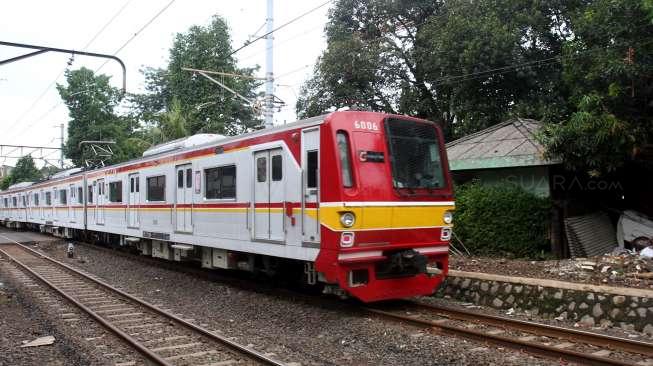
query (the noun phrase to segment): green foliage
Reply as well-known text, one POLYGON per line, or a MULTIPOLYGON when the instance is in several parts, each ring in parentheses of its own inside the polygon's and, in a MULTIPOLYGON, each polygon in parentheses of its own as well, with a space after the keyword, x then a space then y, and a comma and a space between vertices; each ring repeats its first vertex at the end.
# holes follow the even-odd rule
POLYGON ((330 12, 326 29, 327 48, 317 62, 314 76, 305 83, 296 107, 300 117, 312 116, 327 110, 355 104, 374 110, 404 113, 442 122, 447 138, 458 137, 502 121, 512 114, 539 119, 557 120, 567 112, 565 90, 560 88, 562 70, 558 62, 538 63, 533 60, 547 59, 559 55, 563 43, 570 35, 568 24, 569 15, 578 5, 578 1, 562 1, 519 0, 496 2, 461 0, 442 2, 419 0, 396 2, 368 0, 339 0, 330 12), (518 68, 505 68, 516 64, 525 64, 518 68), (501 72, 486 73, 487 69, 501 72))
POLYGON ((35 182, 41 179, 42 175, 39 169, 36 168, 34 161, 31 156, 27 155, 20 158, 16 163, 16 165, 9 175, 5 176, 0 183, 0 189, 5 190, 10 186, 17 183, 26 182, 35 182))
POLYGON ((628 158, 638 139, 636 131, 627 121, 621 120, 613 114, 606 112, 601 97, 595 94, 590 94, 582 99, 579 104, 579 110, 573 114, 567 122, 562 124, 545 126, 538 137, 548 148, 546 155, 549 158, 560 158, 569 169, 587 169, 590 176, 597 176, 604 172, 615 171, 628 158))
MULTIPOLYGON (((255 69, 241 69, 236 66, 236 61, 230 54, 232 50, 228 26, 224 19, 215 15, 208 26, 193 26, 185 33, 177 34, 170 50, 168 67, 162 69, 146 68, 142 71, 146 80, 146 94, 132 96, 136 117, 148 124, 150 129, 156 129, 147 134, 155 140, 162 137, 165 141, 192 134, 203 133, 215 133, 234 135, 261 128, 261 120, 257 118, 251 106, 244 104, 242 100, 200 75, 181 69, 190 68, 238 74, 252 75, 255 69)), ((256 88, 260 85, 254 79, 211 75, 216 79, 249 99, 256 99, 256 88)))
POLYGON ((456 207, 454 227, 456 234, 474 255, 521 257, 535 258, 543 251, 548 251, 547 226, 550 210, 550 201, 527 192, 518 186, 507 183, 500 185, 485 185, 475 182, 456 187, 456 207))
POLYGON ((6 175, 0 182, 0 190, 5 190, 9 188, 10 185, 11 187, 12 181, 11 175, 6 175))
POLYGON ((131 134, 137 124, 130 118, 118 115, 115 110, 122 99, 122 94, 120 90, 111 86, 109 82, 110 78, 105 75, 95 75, 92 70, 83 67, 79 69, 65 72, 67 86, 57 85, 58 92, 68 108, 70 120, 68 124, 68 136, 64 149, 65 155, 77 166, 82 166, 89 153, 79 146, 80 141, 97 140, 112 140, 118 142, 114 149, 114 156, 106 162, 113 163, 122 161, 135 157, 124 143, 131 134))
POLYGON ((650 40, 653 33, 651 18, 653 8, 649 0, 598 0, 591 2, 573 18, 575 39, 566 44, 563 57, 565 87, 572 91, 570 99, 575 106, 575 112, 560 124, 550 125, 540 137, 547 149, 547 156, 563 160, 569 168, 588 171, 592 176, 614 171, 637 154, 640 148, 653 140, 653 102, 653 84, 650 79, 653 72, 653 44, 650 40))

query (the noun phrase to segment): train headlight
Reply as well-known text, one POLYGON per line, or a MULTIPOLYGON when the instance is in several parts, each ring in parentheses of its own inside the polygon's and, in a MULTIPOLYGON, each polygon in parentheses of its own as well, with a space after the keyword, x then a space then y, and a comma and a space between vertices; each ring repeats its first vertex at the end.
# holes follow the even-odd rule
POLYGON ((451 211, 446 211, 443 215, 443 220, 445 224, 451 224, 453 221, 453 212, 451 211))
POLYGON ((340 219, 341 224, 345 227, 352 227, 355 223, 355 215, 351 212, 346 212, 341 214, 340 219))

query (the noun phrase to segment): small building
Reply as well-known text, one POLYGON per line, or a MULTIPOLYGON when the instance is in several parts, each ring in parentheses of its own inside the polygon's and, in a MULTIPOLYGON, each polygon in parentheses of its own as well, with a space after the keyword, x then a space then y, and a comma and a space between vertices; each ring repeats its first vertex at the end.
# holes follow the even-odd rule
POLYGON ((542 197, 551 197, 551 168, 560 164, 560 162, 547 160, 542 157, 544 149, 535 137, 535 133, 542 126, 541 122, 532 119, 514 118, 477 132, 450 142, 446 145, 450 168, 455 182, 459 184, 476 179, 485 184, 503 183, 508 182, 516 184, 528 191, 542 197))
POLYGON ((14 167, 13 167, 6 165, 1 165, 0 168, 0 180, 5 178, 6 176, 10 175, 14 167))

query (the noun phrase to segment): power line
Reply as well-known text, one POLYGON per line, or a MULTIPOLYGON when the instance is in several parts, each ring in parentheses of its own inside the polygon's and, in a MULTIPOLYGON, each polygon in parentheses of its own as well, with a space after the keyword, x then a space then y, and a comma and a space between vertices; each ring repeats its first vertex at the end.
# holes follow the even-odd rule
MULTIPOLYGON (((65 66, 59 73, 56 77, 43 91, 37 98, 21 115, 16 121, 13 125, 17 125, 19 123, 26 117, 41 100, 54 85, 57 81, 64 73, 68 68, 70 66, 65 66)), ((129 4, 133 0, 127 0, 123 5, 96 33, 84 46, 81 50, 86 50, 106 29, 123 11, 129 4)))
MULTIPOLYGON (((125 42, 113 53, 114 56, 127 46, 132 41, 139 35, 150 25, 166 10, 177 0, 171 0, 161 9, 147 22, 125 42)), ((64 102, 59 101, 45 113, 25 128, 19 133, 15 136, 21 135, 25 130, 37 123, 48 115, 60 105, 64 102)), ((94 71, 96 74, 101 68, 105 66, 107 62, 105 61, 101 66, 94 71)))
MULTIPOLYGON (((147 22, 137 31, 120 47, 112 54, 115 56, 121 51, 142 32, 150 25, 164 12, 177 0, 171 0, 162 8, 147 22)), ((105 66, 107 62, 105 61, 99 68, 95 70, 96 73, 105 66)))
POLYGON ((229 57, 259 40, 265 38, 269 35, 279 30, 312 13, 316 11, 330 3, 335 0, 329 0, 301 14, 287 22, 272 30, 258 37, 251 41, 247 42, 243 45, 226 56, 229 57))

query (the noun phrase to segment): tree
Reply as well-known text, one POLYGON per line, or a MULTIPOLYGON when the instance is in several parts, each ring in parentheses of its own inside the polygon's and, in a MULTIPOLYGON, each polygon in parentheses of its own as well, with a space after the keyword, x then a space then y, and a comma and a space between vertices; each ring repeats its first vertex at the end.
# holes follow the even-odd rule
POLYGON ((554 120, 566 115, 566 90, 560 88, 562 71, 558 62, 538 62, 552 59, 560 54, 563 42, 570 37, 569 16, 579 5, 580 1, 563 1, 517 0, 497 2, 481 2, 469 0, 434 1, 418 0, 395 2, 371 0, 339 0, 329 14, 329 21, 326 28, 327 48, 317 62, 314 76, 304 84, 297 106, 298 115, 305 117, 321 113, 326 110, 356 103, 373 110, 408 114, 442 122, 447 138, 454 138, 500 122, 515 112, 525 117, 554 120))
POLYGON ((9 188, 12 184, 12 180, 11 175, 6 175, 0 182, 0 190, 5 190, 9 188))
MULTIPOLYGON (((215 133, 234 135, 253 130, 261 127, 261 121, 255 114, 252 107, 219 86, 199 75, 183 70, 184 67, 238 74, 251 75, 256 69, 241 69, 236 66, 236 61, 231 54, 232 50, 229 29, 224 19, 215 15, 208 26, 193 26, 185 33, 180 33, 175 36, 170 52, 168 67, 163 69, 147 68, 141 71, 145 74, 147 94, 132 97, 138 118, 161 130, 167 138, 182 135, 201 133, 215 133), (177 123, 184 121, 183 130, 177 123), (176 124, 174 128, 170 123, 176 124)), ((216 76, 218 80, 249 99, 257 99, 256 88, 260 85, 254 79, 216 76)))
POLYGON ((545 146, 547 157, 562 159, 570 169, 583 170, 594 176, 614 171, 636 156, 641 148, 653 141, 653 128, 651 124, 653 108, 653 84, 650 79, 653 74, 653 44, 650 40, 653 35, 652 11, 651 1, 629 0, 595 0, 575 16, 574 23, 574 40, 567 43, 564 52, 564 80, 568 89, 572 91, 570 100, 575 107, 571 116, 560 123, 548 126, 540 136, 545 146))
POLYGON ((103 75, 96 75, 89 69, 82 67, 81 69, 65 72, 67 86, 57 84, 58 92, 69 110, 68 136, 64 149, 65 155, 77 166, 82 166, 87 157, 79 142, 91 140, 112 140, 117 142, 114 148, 114 155, 107 163, 113 163, 123 161, 137 156, 138 151, 134 151, 133 144, 128 144, 127 140, 138 125, 129 117, 119 116, 115 111, 123 97, 122 92, 109 84, 110 77, 103 75))
POLYGON ((37 169, 33 159, 29 154, 20 158, 16 163, 16 165, 9 175, 5 176, 0 183, 0 189, 5 190, 10 186, 17 183, 26 182, 35 182, 42 179, 42 173, 37 169))

